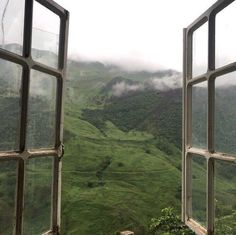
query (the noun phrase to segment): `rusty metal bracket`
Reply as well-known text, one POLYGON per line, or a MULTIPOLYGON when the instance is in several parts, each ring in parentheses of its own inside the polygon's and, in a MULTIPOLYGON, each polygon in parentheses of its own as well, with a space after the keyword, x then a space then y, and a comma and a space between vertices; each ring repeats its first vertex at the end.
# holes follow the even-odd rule
POLYGON ((63 143, 61 142, 59 147, 58 150, 58 156, 60 162, 62 158, 63 158, 65 150, 65 147, 63 143))

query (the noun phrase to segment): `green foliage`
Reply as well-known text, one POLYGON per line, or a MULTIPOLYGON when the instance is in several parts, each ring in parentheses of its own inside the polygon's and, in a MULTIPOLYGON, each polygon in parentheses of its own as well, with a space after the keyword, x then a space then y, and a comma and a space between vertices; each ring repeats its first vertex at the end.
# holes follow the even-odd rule
POLYGON ((186 225, 184 225, 178 215, 176 215, 173 208, 169 207, 162 209, 160 217, 151 219, 151 223, 149 228, 150 230, 150 234, 153 235, 194 235, 195 233, 190 230, 186 225))
POLYGON ((63 234, 99 234, 98 231, 102 234, 112 234, 116 231, 129 229, 140 235, 148 234, 148 222, 150 218, 155 216, 156 211, 160 212, 162 208, 171 205, 180 210, 180 205, 179 190, 181 183, 181 171, 175 167, 174 163, 176 159, 181 159, 179 154, 170 161, 168 156, 156 147, 156 141, 152 135, 136 131, 128 132, 124 132, 120 130, 115 126, 108 122, 105 129, 105 136, 100 133, 95 127, 91 128, 91 124, 78 118, 72 122, 68 122, 65 116, 66 129, 76 134, 76 137, 65 140, 66 152, 63 163, 62 222, 63 234))
POLYGON ((228 216, 224 216, 220 218, 216 219, 216 234, 225 235, 235 235, 236 233, 236 210, 233 210, 228 216))
MULTIPOLYGON (((66 149, 62 171, 62 235, 90 235, 88 234, 110 235, 122 230, 133 230, 136 235, 163 234, 192 234, 181 222, 179 218, 171 208, 161 209, 170 206, 176 209, 179 215, 181 199, 181 90, 177 89, 164 92, 149 90, 128 93, 120 97, 112 96, 111 90, 114 82, 130 79, 129 84, 135 84, 149 77, 171 75, 172 71, 161 71, 156 74, 145 72, 125 73, 114 67, 105 66, 100 63, 79 63, 70 60, 68 72, 71 79, 67 81, 67 94, 65 108, 65 143, 66 149), (149 229, 149 219, 156 216, 159 218, 152 220, 151 231, 149 229)), ((30 168, 26 180, 32 178, 32 182, 25 196, 25 211, 24 218, 27 228, 23 231, 27 234, 35 234, 45 225, 45 230, 49 229, 49 219, 50 197, 46 199, 45 195, 50 196, 51 190, 46 172, 49 165, 40 164, 43 170, 37 173, 34 168, 30 168)), ((219 234, 235 235, 235 203, 234 194, 235 172, 233 167, 221 164, 222 168, 218 172, 216 185, 218 189, 217 200, 217 230, 219 234)), ((1 149, 18 146, 18 140, 12 139, 17 136, 19 124, 19 97, 10 89, 5 89, 12 83, 2 78, 0 103, 1 125, 0 124, 1 149)), ((46 145, 53 134, 54 113, 47 109, 48 103, 42 97, 36 96, 31 99, 34 108, 30 110, 32 113, 27 134, 38 147, 46 145), (43 116, 38 115, 39 109, 43 116)), ((0 221, 0 227, 7 233, 14 216, 14 201, 16 178, 16 166, 11 167, 6 163, 0 172, 0 216, 4 214, 4 219, 0 221)), ((192 165, 197 170, 194 179, 201 181, 205 176, 205 168, 197 162, 192 165)), ((5 72, 3 68, 1 78, 5 76, 9 77, 13 70, 8 68, 5 72)), ((229 102, 222 109, 221 115, 229 107, 233 104, 229 102)), ((224 126, 218 138, 223 141, 224 126)), ((195 211, 201 213, 200 200, 195 211)), ((201 184, 196 184, 195 190, 199 191, 201 184)), ((235 146, 232 142, 229 147, 232 151, 235 146)), ((225 116, 216 120, 227 120, 225 116)), ((233 101, 235 92, 231 92, 233 101)), ((201 104, 197 105, 200 113, 201 104)), ((231 132, 233 140, 236 135, 231 132)), ((232 110, 232 117, 236 116, 232 110)), ((227 126, 227 133, 231 129, 227 126)), ((30 183, 26 181, 26 187, 30 183)))
MULTIPOLYGON (((63 234, 78 235, 98 234, 109 235, 117 231, 129 229, 140 235, 150 234, 148 226, 151 217, 161 216, 161 209, 170 206, 176 209, 179 215, 181 200, 181 122, 182 116, 181 89, 171 90, 164 92, 148 90, 127 93, 119 97, 112 96, 111 89, 115 82, 130 79, 142 81, 151 75, 140 72, 134 74, 119 74, 116 69, 102 68, 100 64, 94 65, 93 69, 88 68, 94 64, 82 65, 80 73, 76 79, 75 72, 72 80, 68 82, 69 89, 66 107, 65 125, 66 133, 66 153, 63 166, 62 222, 63 234), (111 161, 109 166, 106 161, 108 155, 111 161)), ((220 216, 224 218, 226 211, 230 215, 230 208, 226 208, 225 200, 232 199, 234 178, 231 177, 234 171, 230 168, 228 172, 220 171, 218 175, 220 182, 219 189, 226 189, 227 193, 221 193, 219 198, 222 202, 219 206, 225 210, 220 216), (227 173, 228 185, 224 184, 227 173)), ((196 184, 194 192, 198 192, 195 199, 198 203, 194 213, 201 215, 202 211, 201 202, 199 195, 203 196, 201 183, 205 177, 205 168, 198 162, 194 162, 193 166, 195 170, 195 181, 199 180, 200 184, 196 184)), ((199 124, 196 129, 202 130, 203 126, 199 121, 203 117, 197 116, 199 124)), ((155 234, 177 234, 169 231, 163 231, 155 234)), ((201 110, 202 105, 200 101, 196 113, 197 115, 201 110)), ((203 96, 197 94, 198 99, 202 102, 203 96)), ((181 220, 172 217, 176 222, 181 220)), ((229 220, 227 224, 233 224, 229 220)))
POLYGON ((14 220, 13 222, 14 214, 14 207, 15 203, 14 202, 15 196, 16 174, 17 165, 15 161, 1 161, 0 168, 0 234, 12 234, 13 230, 13 226, 14 220))
POLYGON ((151 90, 142 91, 125 95, 126 96, 117 97, 113 96, 106 100, 102 109, 88 109, 90 108, 83 109, 82 118, 98 128, 99 130, 103 131, 105 127, 105 122, 108 120, 115 124, 120 129, 123 131, 139 130, 140 131, 147 131, 158 137, 163 138, 181 148, 181 122, 182 118, 181 109, 181 90, 179 90, 156 93, 158 92, 151 90))

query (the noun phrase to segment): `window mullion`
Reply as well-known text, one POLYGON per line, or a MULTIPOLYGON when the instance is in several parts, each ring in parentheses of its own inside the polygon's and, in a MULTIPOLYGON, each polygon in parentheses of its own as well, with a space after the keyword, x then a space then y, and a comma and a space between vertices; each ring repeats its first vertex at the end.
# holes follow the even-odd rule
MULTIPOLYGON (((186 107, 185 109, 186 101, 186 62, 187 58, 186 51, 187 53, 186 43, 187 31, 186 27, 183 31, 183 80, 182 99, 182 167, 185 168, 185 157, 186 153, 185 148, 185 143, 186 137, 185 139, 186 127, 186 107)), ((186 189, 185 172, 186 172, 183 168, 182 173, 182 221, 185 221, 185 199, 186 189)))
POLYGON ((208 234, 214 234, 214 210, 215 212, 214 206, 215 208, 214 201, 214 158, 212 158, 212 154, 214 151, 214 106, 215 96, 214 79, 209 79, 208 82, 208 134, 207 138, 208 146, 208 151, 210 155, 210 158, 208 158, 207 163, 207 226, 208 234))
MULTIPOLYGON (((28 63, 23 68, 22 76, 21 99, 21 110, 20 133, 20 150, 22 153, 25 149, 26 138, 27 120, 28 100, 29 92, 29 88, 30 68, 27 66, 30 64, 31 42, 32 27, 33 7, 33 0, 25 0, 24 26, 23 49, 23 56, 28 63)), ((16 200, 16 220, 15 235, 21 235, 23 232, 23 224, 24 190, 25 168, 25 160, 20 158, 18 165, 17 191, 16 200)))
POLYGON ((21 159, 18 162, 18 174, 17 181, 16 200, 16 222, 15 231, 15 235, 21 235, 22 233, 23 215, 23 211, 24 193, 24 188, 25 170, 25 160, 21 159))
POLYGON ((185 208, 186 206, 186 221, 188 221, 192 216, 192 174, 192 162, 191 164, 192 159, 192 155, 190 154, 186 154, 186 158, 185 160, 186 166, 185 171, 186 169, 186 179, 185 177, 186 185, 186 194, 185 198, 186 202, 185 208))
POLYGON ((33 11, 33 0, 25 0, 25 9, 24 24, 24 28, 23 49, 23 57, 28 61, 27 66, 23 66, 22 82, 21 93, 22 91, 21 110, 21 119, 20 140, 20 151, 24 151, 25 149, 26 138, 27 120, 28 103, 29 91, 30 73, 30 69, 32 69, 28 66, 31 64, 31 49, 32 31, 33 11))
MULTIPOLYGON (((215 214, 214 191, 214 159, 210 157, 207 161, 207 228, 208 234, 214 234, 214 220, 215 214)), ((208 151, 211 155, 214 151, 214 138, 215 116, 215 88, 214 77, 208 77, 208 107, 207 124, 208 128, 207 135, 207 143, 208 151)), ((215 15, 210 13, 208 21, 208 72, 215 69, 215 15)))
MULTIPOLYGON (((56 113, 56 119, 55 146, 57 150, 64 147, 62 144, 63 140, 63 125, 64 121, 63 110, 63 95, 65 89, 64 86, 65 82, 64 79, 66 71, 67 57, 68 40, 69 20, 69 12, 65 12, 67 13, 61 18, 60 29, 59 48, 59 52, 58 61, 59 69, 62 73, 62 77, 57 79, 57 90, 56 113)), ((54 158, 53 175, 53 188, 52 197, 53 201, 52 208, 52 228, 54 234, 58 234, 60 229, 61 205, 61 169, 62 165, 59 154, 63 155, 63 148, 62 152, 58 151, 58 156, 54 158)))
POLYGON ((207 227, 208 235, 210 235, 214 234, 214 210, 215 212, 214 205, 214 160, 213 158, 209 158, 207 161, 207 227))
POLYGON ((58 157, 54 157, 53 166, 53 178, 52 197, 52 230, 54 235, 59 234, 60 216, 60 200, 59 196, 60 190, 61 176, 60 178, 61 172, 61 163, 59 158, 58 157))

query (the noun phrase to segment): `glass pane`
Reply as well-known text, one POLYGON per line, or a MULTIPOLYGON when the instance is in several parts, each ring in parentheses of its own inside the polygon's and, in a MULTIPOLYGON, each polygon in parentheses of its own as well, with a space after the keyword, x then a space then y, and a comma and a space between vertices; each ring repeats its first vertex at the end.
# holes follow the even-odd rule
POLYGON ((235 224, 236 218, 236 163, 220 161, 218 159, 215 163, 215 211, 216 235, 236 235, 236 222, 235 224))
POLYGON ((206 148, 207 144, 207 101, 208 97, 207 92, 207 82, 203 82, 201 83, 193 86, 192 89, 192 144, 194 147, 205 148, 206 148))
POLYGON ((0 77, 0 115, 1 119, 0 124, 0 151, 17 150, 19 147, 19 133, 20 111, 20 96, 21 80, 22 70, 21 66, 19 66, 13 63, 5 61, 0 58, 0 72, 1 70, 0 77))
POLYGON ((56 78, 52 76, 33 70, 32 70, 31 76, 30 87, 29 108, 28 121, 28 125, 27 148, 46 148, 54 146, 55 134, 55 118, 56 96, 56 78))
POLYGON ((206 169, 207 169, 206 165, 206 161, 204 157, 197 155, 193 155, 192 158, 192 217, 202 225, 205 226, 206 224, 206 175, 206 169))
POLYGON ((232 62, 236 62, 236 49, 235 45, 236 37, 236 30, 235 26, 236 16, 236 2, 234 2, 231 4, 223 10, 216 15, 216 67, 220 67, 232 62))
POLYGON ((208 24, 206 23, 203 25, 193 33, 193 55, 192 76, 194 77, 203 74, 207 72, 208 56, 208 24))
POLYGON ((0 3, 0 19, 1 23, 0 32, 0 47, 7 50, 18 54, 22 54, 23 37, 24 17, 24 13, 25 1, 23 0, 1 0, 0 3))
POLYGON ((8 235, 12 235, 13 233, 15 218, 15 191, 16 187, 17 167, 17 162, 15 161, 0 161, 0 234, 8 235))
POLYGON ((49 66, 57 68, 58 66, 58 57, 59 39, 59 35, 60 21, 59 17, 49 10, 34 0, 33 22, 32 43, 32 58, 36 61, 40 62, 49 66))
POLYGON ((31 235, 36 234, 38 235, 49 230, 51 225, 51 202, 52 180, 52 173, 53 161, 52 157, 43 157, 41 158, 35 158, 27 160, 26 169, 25 187, 24 210, 24 235, 31 235))
POLYGON ((229 153, 236 153, 236 110, 235 105, 236 95, 235 91, 236 87, 236 72, 235 72, 216 78, 215 83, 215 147, 216 151, 224 152, 229 153))

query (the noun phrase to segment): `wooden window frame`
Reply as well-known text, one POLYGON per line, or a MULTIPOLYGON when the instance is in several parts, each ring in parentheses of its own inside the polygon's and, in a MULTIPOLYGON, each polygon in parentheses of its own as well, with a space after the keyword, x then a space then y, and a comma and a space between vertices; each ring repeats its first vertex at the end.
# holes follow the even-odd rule
POLYGON ((182 164, 183 168, 182 181, 182 219, 197 235, 214 235, 215 226, 214 177, 215 173, 214 170, 215 160, 222 160, 226 162, 236 162, 236 155, 217 152, 215 150, 214 135, 215 121, 215 79, 220 76, 236 71, 236 62, 231 63, 215 69, 215 23, 216 15, 233 2, 235 0, 219 0, 198 18, 188 27, 183 30, 183 127, 182 164), (192 218, 192 184, 191 180, 192 176, 191 163, 191 159, 193 154, 199 155, 205 158, 207 163, 207 175, 206 180, 207 184, 206 191, 206 213, 207 217, 206 226, 205 228, 192 218), (208 103, 207 118, 207 148, 203 149, 197 148, 192 146, 192 86, 203 82, 207 82, 208 103), (194 77, 192 76, 193 60, 193 33, 205 23, 208 23, 208 59, 207 72, 199 76, 194 77))
POLYGON ((50 156, 54 159, 53 163, 52 196, 51 223, 50 231, 43 234, 46 235, 56 235, 60 233, 60 213, 61 173, 61 160, 64 151, 63 140, 63 103, 64 83, 66 75, 67 54, 68 40, 69 12, 51 0, 25 0, 24 22, 23 41, 23 48, 22 55, 15 54, 1 48, 0 49, 0 58, 7 61, 20 65, 22 68, 21 91, 20 134, 19 149, 15 151, 0 152, 0 165, 2 160, 14 160, 18 162, 15 210, 15 222, 14 235, 23 235, 23 217, 25 182, 25 177, 26 161, 30 158, 34 158, 50 156), (27 126, 28 110, 29 92, 30 74, 32 69, 55 77, 57 81, 57 85, 55 125, 55 144, 53 148, 47 149, 39 149, 29 150, 26 146, 27 126), (58 68, 56 69, 35 61, 32 59, 31 52, 33 9, 34 1, 36 1, 53 13, 59 16, 60 20, 59 46, 58 55, 58 68))

